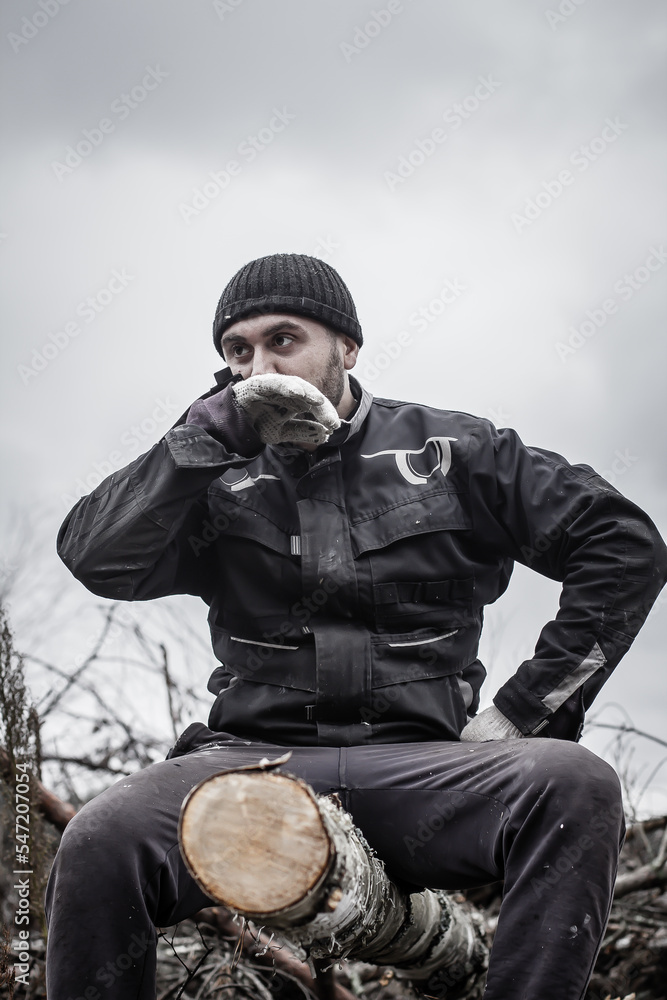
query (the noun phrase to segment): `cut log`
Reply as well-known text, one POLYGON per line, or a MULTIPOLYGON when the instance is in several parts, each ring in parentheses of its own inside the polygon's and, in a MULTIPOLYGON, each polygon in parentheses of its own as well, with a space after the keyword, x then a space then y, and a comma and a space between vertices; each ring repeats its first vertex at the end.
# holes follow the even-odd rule
POLYGON ((388 878, 383 865, 335 798, 316 795, 302 780, 259 767, 225 772, 208 778, 193 789, 182 807, 179 830, 180 849, 189 871, 206 894, 229 909, 273 930, 303 959, 332 962, 347 958, 395 967, 398 974, 418 982, 425 992, 450 998, 481 996, 488 957, 482 919, 471 906, 441 891, 403 892, 388 878))

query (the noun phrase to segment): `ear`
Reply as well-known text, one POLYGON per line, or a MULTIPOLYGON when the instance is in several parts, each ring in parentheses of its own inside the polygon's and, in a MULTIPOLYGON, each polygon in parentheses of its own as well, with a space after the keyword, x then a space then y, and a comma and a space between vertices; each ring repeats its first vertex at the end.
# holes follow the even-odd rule
POLYGON ((342 341, 344 352, 343 356, 344 368, 348 371, 356 366, 359 349, 359 345, 350 337, 346 335, 342 335, 342 341))

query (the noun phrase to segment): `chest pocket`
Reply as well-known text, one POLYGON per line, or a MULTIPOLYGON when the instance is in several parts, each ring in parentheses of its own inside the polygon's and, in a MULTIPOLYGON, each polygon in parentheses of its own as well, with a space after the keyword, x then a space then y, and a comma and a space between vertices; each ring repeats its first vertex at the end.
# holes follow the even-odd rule
POLYGON ((464 627, 475 620, 474 598, 475 580, 469 542, 471 523, 465 495, 449 492, 411 498, 353 524, 352 535, 361 577, 366 579, 376 630, 381 633, 405 632, 411 628, 433 627, 442 629, 464 627))
POLYGON ((211 493, 209 501, 211 538, 218 552, 217 570, 220 587, 212 606, 211 624, 225 627, 242 635, 272 633, 280 629, 289 617, 290 609, 301 596, 299 560, 292 553, 290 526, 270 517, 251 506, 238 502, 231 502, 226 494, 218 496, 211 493))

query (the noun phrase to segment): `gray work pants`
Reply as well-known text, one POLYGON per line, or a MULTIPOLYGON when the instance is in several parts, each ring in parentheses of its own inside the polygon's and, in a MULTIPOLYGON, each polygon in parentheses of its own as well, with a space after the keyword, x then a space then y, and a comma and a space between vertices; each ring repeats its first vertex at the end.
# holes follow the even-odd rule
MULTIPOLYGON (((504 895, 490 962, 485 1000, 580 1000, 584 995, 607 920, 624 828, 619 782, 611 767, 577 744, 544 738, 480 743, 437 742, 356 747, 296 747, 284 770, 305 779, 321 794, 336 791, 391 875, 413 885, 458 890, 504 879, 504 895)), ((120 781, 83 807, 65 831, 47 890, 48 935, 47 978, 49 1000, 154 1000, 156 926, 169 926, 211 904, 184 869, 177 842, 177 823, 182 799, 193 786, 212 773, 283 754, 285 747, 230 738, 223 745, 200 749, 153 765, 120 781)))

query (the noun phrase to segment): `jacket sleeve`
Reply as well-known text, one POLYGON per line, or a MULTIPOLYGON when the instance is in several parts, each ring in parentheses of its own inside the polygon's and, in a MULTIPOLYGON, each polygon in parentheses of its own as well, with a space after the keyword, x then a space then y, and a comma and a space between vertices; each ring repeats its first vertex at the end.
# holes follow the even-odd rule
POLYGON ((563 584, 558 615, 541 630, 533 656, 497 692, 494 703, 524 734, 579 739, 586 710, 633 641, 667 578, 667 549, 650 518, 586 465, 570 465, 560 455, 524 446, 514 431, 487 429, 473 446, 470 460, 473 515, 476 528, 495 550, 563 584))
MULTIPOLYGON (((156 445, 125 468, 114 473, 75 505, 60 529, 57 545, 60 556, 76 578, 98 596, 120 600, 146 600, 171 594, 186 593, 210 599, 213 580, 211 568, 213 549, 217 535, 229 525, 220 523, 227 515, 216 506, 216 524, 208 518, 208 486, 228 468, 246 464, 248 459, 228 452, 224 446, 199 427, 183 424, 173 428, 156 445)), ((234 517, 232 506, 228 516, 234 517)))

